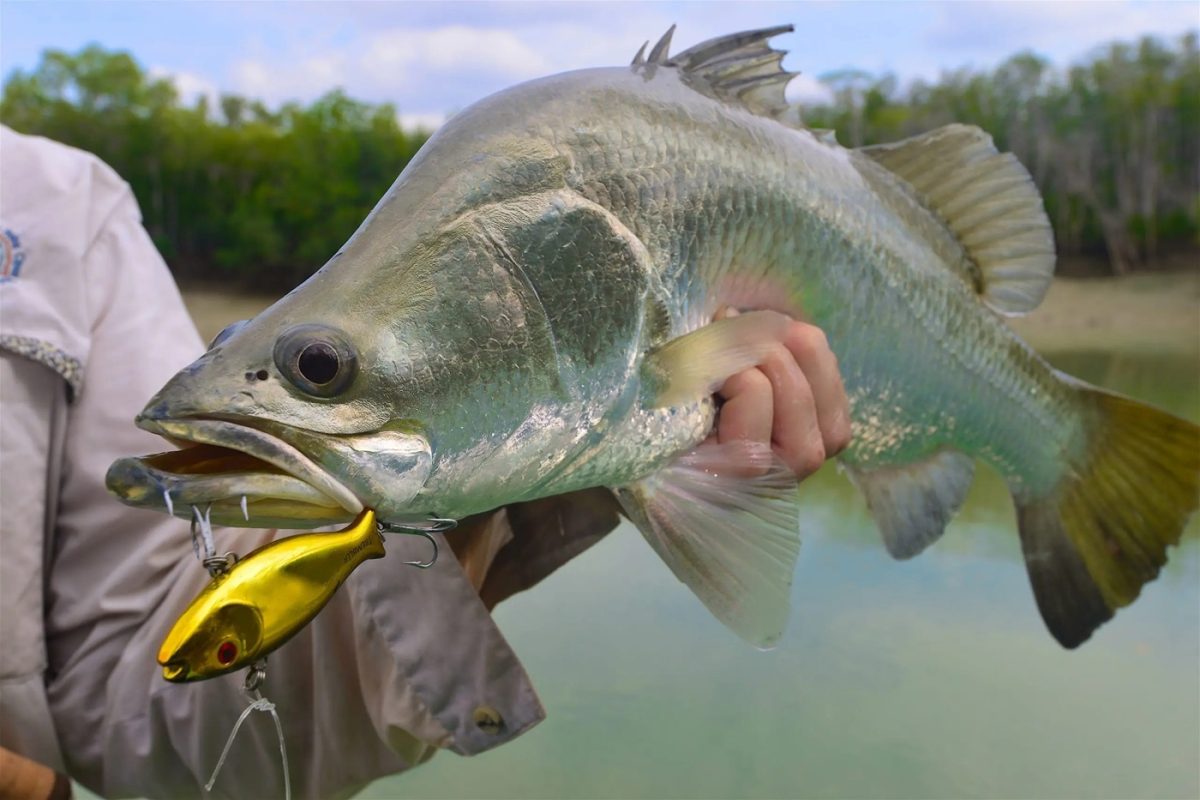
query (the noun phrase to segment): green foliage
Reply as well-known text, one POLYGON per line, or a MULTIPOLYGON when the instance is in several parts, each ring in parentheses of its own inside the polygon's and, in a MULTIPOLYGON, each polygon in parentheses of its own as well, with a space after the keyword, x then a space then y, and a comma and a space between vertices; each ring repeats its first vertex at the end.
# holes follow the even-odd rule
POLYGON ((999 148, 1016 154, 1038 182, 1057 235, 1060 255, 1104 252, 1114 271, 1123 272, 1155 261, 1171 250, 1194 252, 1200 236, 1200 63, 1195 32, 1169 46, 1150 36, 1134 44, 1114 43, 1097 49, 1087 61, 1060 72, 1034 53, 1018 53, 991 71, 958 70, 944 73, 935 85, 917 81, 902 92, 891 74, 879 77, 853 70, 822 77, 834 92, 833 104, 806 110, 805 119, 812 127, 836 129, 840 143, 851 147, 902 139, 954 121, 978 125, 992 134, 999 148))
POLYGON ((128 54, 90 46, 73 55, 49 49, 32 72, 16 71, 7 78, 0 106, 0 119, 16 130, 48 137, 97 154, 129 182, 141 206, 146 226, 179 279, 221 280, 279 290, 295 286, 338 250, 421 146, 427 134, 401 130, 394 107, 356 102, 339 90, 328 93, 307 107, 291 103, 274 112, 256 101, 232 95, 222 96, 212 109, 204 97, 190 107, 182 105, 170 81, 149 76, 128 54))
MULTIPOLYGON (((337 251, 420 147, 427 134, 401 130, 393 106, 360 103, 336 89, 307 106, 291 103, 273 111, 254 99, 229 95, 184 106, 169 81, 151 76, 128 55, 90 45, 74 55, 47 49, 36 69, 9 75, 0 100, 0 119, 18 131, 43 135, 98 154, 130 183, 142 207, 146 226, 181 279, 233 281, 278 290, 293 287, 337 251)), ((894 76, 847 70, 822 77, 835 93, 832 105, 805 110, 810 126, 834 129, 846 147, 892 141, 955 121, 978 125, 992 133, 1000 149, 1015 152, 1041 187, 1062 254, 1105 253, 1116 272, 1137 268, 1172 250, 1194 250, 1200 242, 1200 49, 1194 32, 1169 45, 1152 38, 1100 47, 1086 62, 1058 71, 1035 53, 1019 53, 989 72, 961 69, 944 73, 936 83, 916 82, 902 89, 894 76)))

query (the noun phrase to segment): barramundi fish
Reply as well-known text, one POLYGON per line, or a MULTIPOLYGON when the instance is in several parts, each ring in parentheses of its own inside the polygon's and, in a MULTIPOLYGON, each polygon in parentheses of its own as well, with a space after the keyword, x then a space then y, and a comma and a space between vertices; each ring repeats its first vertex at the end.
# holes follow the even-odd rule
POLYGON ((1078 645, 1155 577, 1197 503, 1200 486, 1200 428, 1057 372, 1014 335, 1003 318, 1036 308, 1051 281, 1055 258, 1052 231, 1036 187, 1022 165, 975 126, 951 125, 893 144, 846 149, 828 132, 806 130, 784 98, 783 54, 767 43, 786 26, 721 37, 669 56, 670 33, 627 67, 575 71, 525 83, 487 98, 451 118, 427 142, 343 248, 307 281, 251 321, 234 324, 150 400, 136 424, 194 448, 114 463, 107 484, 125 502, 145 508, 208 506, 215 522, 300 527, 350 520, 367 506, 384 521, 465 516, 515 502, 608 486, 660 556, 724 623, 756 645, 769 646, 783 629, 799 540, 796 478, 760 447, 702 444, 715 425, 714 391, 728 377, 761 362, 792 316, 820 326, 838 359, 852 410, 853 441, 839 460, 864 497, 891 555, 910 558, 937 540, 968 492, 976 459, 996 469, 1012 490, 1023 551, 1039 608, 1052 634, 1067 648, 1078 645), (747 312, 713 322, 724 306, 747 312))

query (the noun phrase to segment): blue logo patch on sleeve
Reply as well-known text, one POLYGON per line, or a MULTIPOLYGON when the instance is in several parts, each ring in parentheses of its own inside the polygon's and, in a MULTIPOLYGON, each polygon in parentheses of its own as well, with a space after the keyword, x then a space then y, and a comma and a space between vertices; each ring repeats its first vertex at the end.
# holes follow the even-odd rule
POLYGON ((21 243, 17 234, 8 228, 2 228, 0 232, 0 269, 0 283, 11 281, 19 276, 26 255, 21 249, 21 243))

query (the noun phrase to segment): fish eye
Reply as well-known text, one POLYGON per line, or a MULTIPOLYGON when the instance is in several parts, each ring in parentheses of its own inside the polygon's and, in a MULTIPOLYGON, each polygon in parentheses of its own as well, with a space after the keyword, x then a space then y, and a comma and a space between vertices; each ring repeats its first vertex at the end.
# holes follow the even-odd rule
POLYGON ((277 340, 274 351, 274 360, 281 373, 296 387, 307 394, 325 398, 333 397, 343 392, 352 383, 357 371, 357 355, 342 332, 324 325, 306 324, 289 329, 277 340))
POLYGON ((325 385, 331 382, 337 375, 339 364, 338 353, 327 342, 315 342, 306 346, 300 353, 297 360, 297 366, 300 373, 304 378, 316 385, 325 385))
POLYGON ((238 654, 238 649, 236 644, 232 641, 227 640, 221 643, 218 647, 216 653, 217 661, 222 665, 227 665, 233 662, 236 658, 238 654))
POLYGON ((249 320, 239 320, 228 325, 219 332, 212 340, 209 345, 208 349, 212 349, 222 344, 236 333, 247 324, 249 320))

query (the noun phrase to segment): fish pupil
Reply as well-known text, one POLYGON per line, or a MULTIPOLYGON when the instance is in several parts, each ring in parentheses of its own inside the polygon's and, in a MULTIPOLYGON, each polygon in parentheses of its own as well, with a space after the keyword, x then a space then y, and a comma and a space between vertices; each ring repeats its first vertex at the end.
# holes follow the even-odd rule
POLYGON ((229 664, 236 658, 237 652, 237 646, 232 642, 227 641, 218 646, 217 653, 217 659, 222 664, 229 664))
POLYGON ((306 346, 301 352, 297 361, 297 368, 303 377, 314 384, 320 385, 329 383, 336 377, 339 366, 339 358, 335 349, 325 342, 316 342, 306 346))

